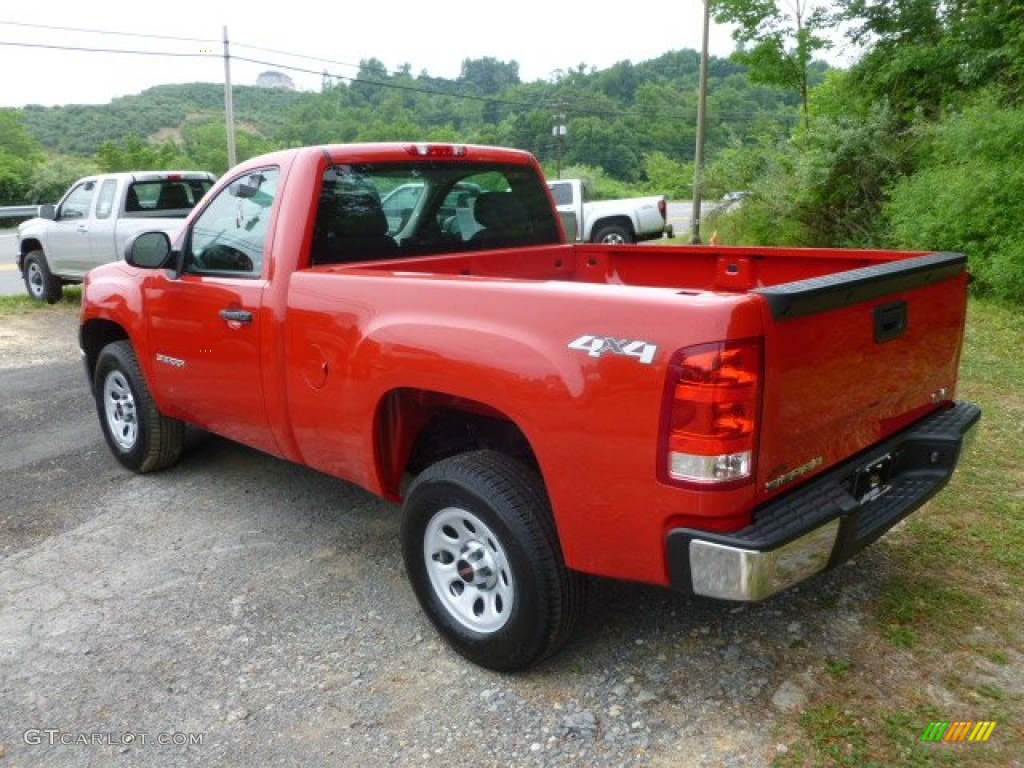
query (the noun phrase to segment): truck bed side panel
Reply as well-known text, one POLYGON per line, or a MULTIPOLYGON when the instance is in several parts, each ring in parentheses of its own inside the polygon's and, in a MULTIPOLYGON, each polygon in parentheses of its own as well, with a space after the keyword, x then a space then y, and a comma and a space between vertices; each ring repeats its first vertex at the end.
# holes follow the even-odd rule
POLYGON ((526 281, 480 279, 469 276, 382 275, 371 269, 296 272, 289 292, 287 398, 294 438, 304 463, 393 497, 373 460, 378 454, 373 417, 388 394, 398 389, 431 392, 483 406, 515 423, 531 444, 550 494, 564 552, 569 566, 588 573, 666 584, 664 535, 683 520, 733 530, 749 522, 754 502, 752 488, 717 495, 665 485, 657 480, 657 451, 667 361, 679 346, 715 338, 759 335, 761 328, 760 302, 752 297, 724 296, 679 297, 674 291, 526 281), (624 353, 589 354, 586 348, 570 349, 571 342, 590 335, 641 340, 658 348, 650 365, 624 353))

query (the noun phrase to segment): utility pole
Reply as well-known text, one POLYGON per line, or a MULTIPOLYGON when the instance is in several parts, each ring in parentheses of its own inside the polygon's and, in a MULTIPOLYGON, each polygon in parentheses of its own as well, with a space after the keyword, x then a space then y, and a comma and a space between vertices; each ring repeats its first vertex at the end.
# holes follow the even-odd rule
POLYGON ((700 63, 700 73, 694 169, 693 200, 692 215, 692 244, 701 244, 700 225, 703 187, 707 81, 710 16, 710 5, 713 0, 704 0, 704 10, 702 47, 700 63))
POLYGON ((555 117, 555 124, 552 131, 556 141, 556 178, 560 179, 563 147, 564 138, 567 132, 565 112, 561 109, 555 117))
POLYGON ((233 108, 233 94, 231 81, 229 44, 227 27, 223 26, 223 35, 225 78, 225 107, 227 143, 228 169, 234 167, 237 161, 236 154, 235 132, 233 108))

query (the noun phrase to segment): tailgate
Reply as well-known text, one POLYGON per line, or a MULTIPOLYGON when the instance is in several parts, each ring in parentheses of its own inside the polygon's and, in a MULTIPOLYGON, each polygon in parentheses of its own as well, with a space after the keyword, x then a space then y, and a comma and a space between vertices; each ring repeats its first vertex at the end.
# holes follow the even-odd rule
POLYGON ((756 474, 759 500, 779 493, 885 439, 949 401, 955 389, 966 312, 967 260, 962 254, 935 253, 753 291, 766 299, 765 370, 760 447, 756 474))

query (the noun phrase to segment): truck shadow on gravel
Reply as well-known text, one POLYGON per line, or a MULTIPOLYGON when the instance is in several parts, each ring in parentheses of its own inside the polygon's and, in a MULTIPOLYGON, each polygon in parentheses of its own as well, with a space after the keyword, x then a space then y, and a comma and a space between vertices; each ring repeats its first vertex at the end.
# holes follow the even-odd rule
POLYGON ((642 701, 664 701, 676 705, 713 702, 756 711, 771 707, 784 712, 799 706, 818 685, 827 684, 826 665, 844 665, 872 621, 863 606, 876 599, 887 574, 885 547, 876 547, 852 562, 762 603, 733 603, 686 596, 663 588, 591 577, 588 608, 566 648, 533 670, 516 676, 504 676, 477 669, 445 647, 415 602, 401 561, 399 535, 401 508, 343 481, 271 457, 197 430, 190 433, 181 465, 160 475, 187 477, 201 467, 207 475, 220 478, 253 504, 253 526, 270 525, 284 536, 280 546, 293 548, 304 534, 316 538, 307 544, 326 573, 323 589, 329 589, 332 576, 342 577, 341 591, 363 593, 347 610, 360 611, 367 596, 390 608, 398 620, 384 629, 388 645, 427 640, 433 651, 487 679, 536 685, 536 680, 578 678, 621 691, 622 682, 642 701))

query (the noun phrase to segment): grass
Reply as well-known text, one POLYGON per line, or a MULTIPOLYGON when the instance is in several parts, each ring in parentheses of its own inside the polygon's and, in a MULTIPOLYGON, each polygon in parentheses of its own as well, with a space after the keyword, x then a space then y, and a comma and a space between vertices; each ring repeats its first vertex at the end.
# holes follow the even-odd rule
POLYGON ((927 508, 874 546, 885 547, 888 567, 883 585, 871 608, 873 624, 847 662, 821 661, 830 681, 801 714, 779 718, 775 729, 786 750, 774 760, 776 768, 815 766, 909 768, 920 766, 1010 766, 1024 754, 1024 616, 1019 595, 1024 582, 1024 343, 1024 308, 971 300, 958 397, 979 403, 984 413, 979 437, 963 460, 952 482, 927 508), (986 743, 926 743, 920 738, 931 721, 991 720, 999 723, 986 743))
POLYGON ((59 307, 67 305, 79 305, 81 301, 81 286, 66 286, 62 300, 55 305, 50 305, 33 299, 25 293, 7 296, 0 296, 0 316, 14 314, 37 311, 43 311, 51 307, 59 307))

